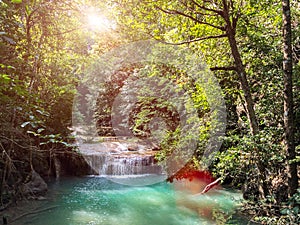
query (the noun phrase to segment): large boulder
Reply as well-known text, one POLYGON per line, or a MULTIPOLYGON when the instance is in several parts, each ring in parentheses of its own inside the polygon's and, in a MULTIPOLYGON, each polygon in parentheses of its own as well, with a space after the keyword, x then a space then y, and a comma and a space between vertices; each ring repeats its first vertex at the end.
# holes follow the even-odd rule
POLYGON ((23 195, 28 196, 39 196, 43 195, 47 192, 48 188, 47 184, 46 183, 43 179, 36 171, 32 170, 30 179, 27 183, 23 184, 21 188, 23 195))

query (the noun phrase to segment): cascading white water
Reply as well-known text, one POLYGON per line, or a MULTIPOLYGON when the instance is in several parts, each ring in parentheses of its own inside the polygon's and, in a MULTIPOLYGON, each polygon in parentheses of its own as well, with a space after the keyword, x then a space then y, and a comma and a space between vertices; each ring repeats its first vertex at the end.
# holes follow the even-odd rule
POLYGON ((100 175, 126 175, 149 174, 158 174, 162 173, 160 166, 156 165, 155 161, 153 156, 132 156, 128 157, 120 156, 117 157, 113 155, 107 154, 92 154, 90 155, 85 155, 85 157, 90 166, 100 175))
POLYGON ((138 145, 134 151, 129 151, 128 143, 112 142, 102 142, 104 143, 90 144, 83 144, 80 146, 80 150, 83 155, 88 163, 96 174, 101 175, 112 175, 116 176, 129 175, 157 174, 162 174, 163 172, 162 167, 156 164, 154 157, 154 151, 149 150, 145 150, 146 146, 138 145))

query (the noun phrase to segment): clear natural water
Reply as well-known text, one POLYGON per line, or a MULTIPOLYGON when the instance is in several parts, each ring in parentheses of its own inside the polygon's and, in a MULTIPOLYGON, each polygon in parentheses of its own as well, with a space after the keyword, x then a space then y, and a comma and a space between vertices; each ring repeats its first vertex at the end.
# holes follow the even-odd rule
MULTIPOLYGON (((46 200, 42 201, 38 209, 35 209, 35 213, 29 214, 23 216, 11 224, 50 225, 137 225, 187 225, 210 224, 248 224, 240 218, 231 218, 241 197, 239 193, 222 190, 218 190, 211 194, 200 195, 196 196, 183 193, 175 190, 174 184, 163 182, 158 183, 148 186, 128 186, 116 183, 103 177, 86 177, 82 178, 66 178, 52 183, 46 200)), ((122 179, 133 179, 128 177, 122 179)))

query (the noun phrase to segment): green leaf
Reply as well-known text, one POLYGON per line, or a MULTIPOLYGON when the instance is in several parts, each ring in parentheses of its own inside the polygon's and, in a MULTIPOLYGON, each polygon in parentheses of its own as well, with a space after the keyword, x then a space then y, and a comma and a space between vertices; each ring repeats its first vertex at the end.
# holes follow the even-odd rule
POLYGON ((22 3, 22 0, 11 0, 11 2, 15 4, 19 4, 22 3))
POLYGON ((51 143, 56 143, 59 142, 55 139, 52 139, 52 138, 48 141, 51 143))
POLYGON ((8 69, 12 69, 16 70, 16 68, 12 66, 7 66, 8 69))
POLYGON ((22 124, 21 125, 22 129, 23 128, 31 122, 28 121, 26 122, 25 122, 22 124))
POLYGON ((298 206, 296 206, 293 208, 294 214, 298 214, 299 212, 300 211, 298 206))
POLYGON ((39 136, 41 135, 33 131, 27 131, 28 134, 33 134, 35 136, 39 136))
POLYGON ((59 142, 67 147, 68 147, 72 146, 66 142, 63 141, 59 142))
POLYGON ((5 80, 9 80, 12 79, 8 76, 10 75, 4 74, 2 74, 2 78, 5 80))
POLYGON ((37 131, 37 133, 40 133, 46 129, 43 128, 39 128, 37 131))

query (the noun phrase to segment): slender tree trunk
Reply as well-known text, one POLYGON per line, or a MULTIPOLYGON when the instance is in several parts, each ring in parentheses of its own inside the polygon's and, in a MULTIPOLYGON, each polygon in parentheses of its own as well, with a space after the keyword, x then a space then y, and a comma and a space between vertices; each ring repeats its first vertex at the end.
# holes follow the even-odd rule
POLYGON ((247 116, 249 121, 250 127, 251 132, 253 135, 258 134, 259 130, 258 124, 254 109, 254 105, 251 94, 248 81, 247 82, 246 73, 244 67, 242 63, 241 57, 239 52, 234 34, 232 30, 228 30, 227 35, 228 33, 228 38, 232 53, 235 62, 236 68, 237 74, 238 72, 241 88, 243 91, 247 112, 247 116))
MULTIPOLYGON (((259 133, 259 127, 254 108, 254 104, 251 93, 246 73, 239 50, 237 44, 235 36, 236 31, 235 30, 235 26, 231 20, 230 20, 228 4, 226 0, 223 0, 223 17, 226 23, 226 32, 230 46, 232 55, 234 59, 236 70, 238 74, 240 82, 240 85, 244 95, 247 113, 248 121, 249 119, 250 129, 253 136, 259 133)), ((265 173, 265 169, 262 163, 258 157, 255 163, 257 167, 259 180, 258 187, 260 198, 264 199, 267 193, 267 187, 264 181, 266 180, 265 173)))
POLYGON ((288 193, 291 197, 296 191, 298 187, 298 183, 297 166, 295 162, 291 162, 291 160, 295 160, 296 155, 294 141, 294 134, 293 111, 293 96, 292 85, 293 87, 292 78, 292 43, 291 21, 290 0, 282 0, 283 20, 283 65, 284 87, 284 147, 286 152, 287 164, 288 186, 288 193))
MULTIPOLYGON (((244 96, 246 105, 247 112, 247 116, 249 121, 251 133, 254 135, 259 133, 259 128, 257 120, 254 109, 254 104, 250 90, 244 66, 242 62, 241 56, 239 52, 235 37, 236 29, 234 24, 235 23, 230 20, 228 2, 225 0, 223 0, 223 19, 225 20, 226 24, 226 32, 230 46, 233 58, 234 58, 235 63, 236 71, 238 74, 240 82, 241 88, 243 91, 244 96)), ((237 21, 237 17, 235 22, 236 23, 237 21)))
MULTIPOLYGON (((236 67, 236 70, 239 75, 240 82, 244 95, 248 118, 252 135, 255 135, 259 133, 259 129, 257 120, 254 109, 254 105, 251 94, 248 81, 247 80, 246 74, 236 42, 233 31, 228 31, 228 37, 231 48, 232 54, 234 58, 236 67)), ((258 174, 259 178, 258 189, 260 196, 263 200, 265 197, 267 192, 267 188, 264 182, 266 180, 265 175, 265 169, 261 162, 259 158, 256 161, 256 165, 258 169, 258 174)))

